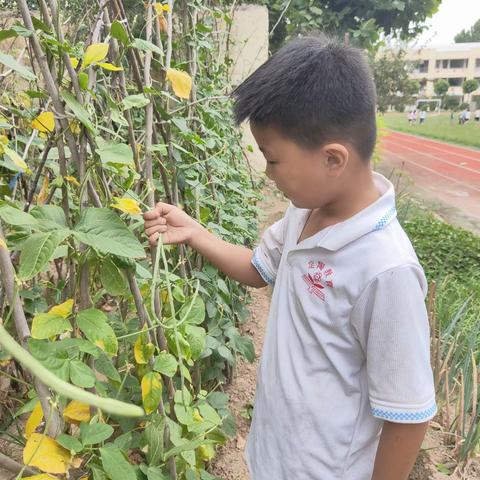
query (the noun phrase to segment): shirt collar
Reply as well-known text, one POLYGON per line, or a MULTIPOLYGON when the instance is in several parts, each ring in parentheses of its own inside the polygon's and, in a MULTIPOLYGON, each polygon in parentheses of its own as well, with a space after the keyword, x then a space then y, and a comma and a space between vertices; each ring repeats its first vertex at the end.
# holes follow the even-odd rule
POLYGON ((375 185, 381 196, 373 203, 352 217, 331 227, 328 232, 319 239, 315 245, 332 251, 336 251, 357 239, 371 232, 381 230, 387 226, 397 216, 394 187, 392 183, 379 173, 373 172, 373 178, 375 185))

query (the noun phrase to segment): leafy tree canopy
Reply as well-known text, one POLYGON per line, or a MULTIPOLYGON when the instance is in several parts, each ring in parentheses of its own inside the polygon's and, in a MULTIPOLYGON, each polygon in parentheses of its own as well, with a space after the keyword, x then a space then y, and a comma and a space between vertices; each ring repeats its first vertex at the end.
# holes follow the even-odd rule
POLYGON ((356 42, 364 46, 369 46, 378 43, 380 32, 404 39, 414 38, 425 28, 424 24, 425 20, 436 12, 442 0, 364 0, 355 2, 346 0, 248 0, 248 3, 258 3, 268 6, 269 12, 271 29, 276 26, 271 39, 272 50, 277 50, 292 34, 318 30, 336 35, 351 34, 356 42))
POLYGON ((389 51, 377 56, 372 60, 372 64, 377 93, 377 104, 380 112, 386 112, 390 106, 399 107, 411 103, 413 99, 413 95, 418 94, 420 87, 420 83, 409 78, 408 62, 405 59, 405 51, 389 51))
POLYGON ((476 42, 480 42, 480 19, 469 29, 464 29, 457 34, 454 39, 456 43, 476 42))

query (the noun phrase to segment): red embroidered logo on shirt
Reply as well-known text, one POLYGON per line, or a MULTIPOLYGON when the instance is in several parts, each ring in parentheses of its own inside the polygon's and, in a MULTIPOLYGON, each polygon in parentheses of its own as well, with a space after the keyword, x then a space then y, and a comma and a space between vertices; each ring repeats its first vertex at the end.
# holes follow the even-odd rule
POLYGON ((308 272, 302 276, 303 279, 308 286, 308 292, 311 294, 316 296, 325 302, 326 298, 326 287, 333 288, 333 271, 331 268, 327 268, 323 262, 319 261, 308 261, 308 272))

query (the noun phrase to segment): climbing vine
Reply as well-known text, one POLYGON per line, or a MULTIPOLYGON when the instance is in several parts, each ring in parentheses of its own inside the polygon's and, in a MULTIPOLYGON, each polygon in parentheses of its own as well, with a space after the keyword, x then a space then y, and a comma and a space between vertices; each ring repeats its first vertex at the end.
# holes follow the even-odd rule
POLYGON ((142 213, 161 201, 177 204, 209 229, 232 242, 250 245, 256 236, 255 181, 250 174, 238 133, 230 119, 228 36, 233 7, 224 1, 174 0, 163 3, 146 3, 141 11, 119 0, 99 3, 86 10, 51 0, 40 0, 35 10, 24 0, 18 0, 19 20, 0 32, 0 174, 0 321, 0 361, 12 393, 2 411, 1 430, 5 430, 27 412, 28 422, 14 438, 23 448, 23 466, 56 477, 106 479, 211 479, 207 466, 217 446, 234 434, 235 426, 223 389, 238 355, 254 360, 253 343, 240 331, 247 314, 245 289, 227 279, 189 248, 159 245, 150 249, 143 231, 142 213))

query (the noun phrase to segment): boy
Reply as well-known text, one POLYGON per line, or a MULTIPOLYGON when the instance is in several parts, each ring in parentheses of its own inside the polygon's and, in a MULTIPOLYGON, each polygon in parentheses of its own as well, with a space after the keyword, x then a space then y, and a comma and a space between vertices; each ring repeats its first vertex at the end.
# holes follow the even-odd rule
POLYGON ((255 251, 220 240, 175 206, 161 203, 145 216, 145 229, 152 245, 161 233, 164 243, 187 243, 233 279, 256 288, 274 284, 271 307, 258 378, 253 419, 246 454, 252 480, 407 480, 429 422, 436 410, 429 356, 429 330, 424 300, 428 285, 412 247, 396 218, 393 184, 372 170, 369 161, 376 141, 375 88, 366 60, 359 50, 325 38, 308 37, 295 40, 281 49, 235 90, 235 116, 238 123, 248 118, 255 138, 267 161, 266 173, 291 202, 283 219, 268 228, 255 251))

